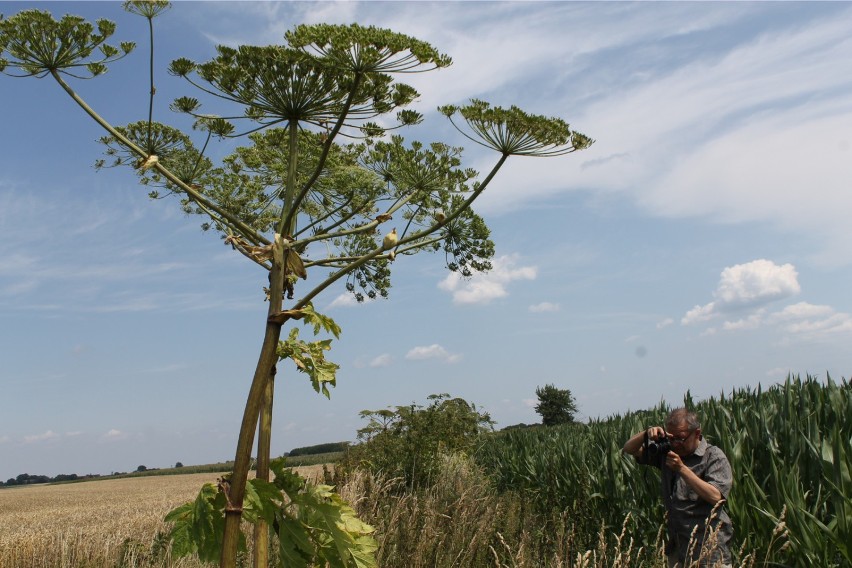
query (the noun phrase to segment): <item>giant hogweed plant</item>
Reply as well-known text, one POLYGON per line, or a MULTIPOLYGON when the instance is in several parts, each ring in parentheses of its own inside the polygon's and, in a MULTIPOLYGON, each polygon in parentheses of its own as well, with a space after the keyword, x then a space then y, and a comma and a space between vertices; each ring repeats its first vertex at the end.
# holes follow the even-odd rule
POLYGON ((406 141, 397 130, 419 124, 424 116, 408 107, 418 96, 417 91, 396 77, 447 67, 452 60, 425 42, 388 30, 362 26, 300 25, 286 33, 282 45, 218 47, 216 55, 204 63, 178 57, 167 67, 170 74, 185 81, 193 93, 174 100, 169 109, 190 117, 190 131, 155 121, 154 20, 169 8, 168 1, 126 1, 125 9, 147 20, 150 42, 147 66, 148 105, 139 121, 115 126, 90 106, 72 86, 73 81, 99 78, 136 48, 132 42, 109 43, 117 26, 102 18, 93 23, 69 14, 57 20, 47 11, 27 10, 0 21, 0 72, 17 77, 51 78, 89 116, 105 130, 106 155, 97 166, 131 168, 154 199, 175 198, 187 213, 201 215, 203 229, 219 234, 232 249, 265 271, 258 301, 268 300, 264 337, 246 401, 231 477, 217 488, 205 487, 194 504, 170 513, 175 548, 233 568, 242 541, 240 522, 245 518, 255 524, 254 566, 266 566, 270 526, 276 529, 283 564, 323 560, 333 566, 372 566, 370 528, 353 520, 349 509, 327 489, 293 489, 297 482, 269 459, 275 366, 286 358, 308 376, 315 390, 329 396, 338 366, 325 358, 331 339, 304 340, 295 321, 338 338, 340 329, 332 320, 314 311, 312 301, 331 286, 343 285, 358 299, 388 296, 392 263, 428 251, 442 253, 447 268, 466 276, 489 268, 494 249, 486 223, 471 207, 510 156, 558 156, 586 148, 594 142, 560 119, 529 114, 515 107, 504 109, 479 100, 440 108, 465 137, 496 152, 495 164, 485 176, 462 165, 462 149, 449 144, 406 141), (211 144, 231 140, 248 141, 217 164, 208 156, 211 144), (255 434, 258 442, 257 481, 247 483, 255 434), (204 112, 202 98, 233 109, 223 116, 204 112), (268 482, 271 468, 278 474, 274 483, 268 482), (284 326, 291 328, 282 341, 284 326))

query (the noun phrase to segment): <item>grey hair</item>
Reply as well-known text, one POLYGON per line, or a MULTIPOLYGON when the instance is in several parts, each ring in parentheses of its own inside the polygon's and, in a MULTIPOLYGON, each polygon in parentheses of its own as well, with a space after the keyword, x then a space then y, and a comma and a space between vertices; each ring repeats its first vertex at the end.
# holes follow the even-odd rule
POLYGON ((665 423, 667 428, 684 424, 687 426, 690 432, 700 428, 700 423, 696 413, 685 408, 681 407, 671 411, 667 418, 665 423))

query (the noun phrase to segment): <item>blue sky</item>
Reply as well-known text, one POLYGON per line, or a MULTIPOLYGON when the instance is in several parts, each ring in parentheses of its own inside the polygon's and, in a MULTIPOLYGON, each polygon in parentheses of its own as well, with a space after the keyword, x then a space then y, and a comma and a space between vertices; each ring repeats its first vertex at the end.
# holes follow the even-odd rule
MULTIPOLYGON (((428 41, 455 59, 451 68, 410 78, 422 95, 415 105, 427 121, 406 137, 463 143, 434 108, 475 98, 562 118, 598 141, 590 150, 560 158, 511 160, 477 207, 492 229, 497 248, 494 271, 463 283, 448 275, 439 257, 426 255, 396 261, 390 299, 355 306, 339 290, 329 290, 315 305, 344 327, 329 356, 342 366, 330 401, 314 393, 306 377, 283 364, 278 376, 272 451, 279 454, 302 445, 354 439, 361 410, 424 402, 432 392, 462 397, 489 411, 499 426, 535 421, 535 387, 549 383, 572 390, 584 419, 681 400, 687 389, 698 399, 783 380, 788 372, 848 378, 852 369, 852 245, 852 6, 845 3, 283 3, 179 2, 157 22, 158 121, 178 121, 166 108, 174 97, 193 93, 191 87, 163 72, 170 60, 182 56, 202 61, 212 57, 215 44, 275 44, 295 23, 357 23, 384 26, 428 41)), ((266 308, 259 293, 266 275, 185 217, 173 200, 150 201, 129 170, 93 171, 102 132, 49 80, 0 78, 3 119, 0 160, 0 479, 27 474, 100 473, 232 459, 242 411, 259 348, 266 308)), ((74 83, 83 97, 116 125, 147 116, 146 23, 112 2, 2 3, 6 17, 29 7, 115 20, 118 38, 138 41, 138 50, 95 81, 74 83)), ((468 165, 487 172, 495 156, 468 147, 468 165)))

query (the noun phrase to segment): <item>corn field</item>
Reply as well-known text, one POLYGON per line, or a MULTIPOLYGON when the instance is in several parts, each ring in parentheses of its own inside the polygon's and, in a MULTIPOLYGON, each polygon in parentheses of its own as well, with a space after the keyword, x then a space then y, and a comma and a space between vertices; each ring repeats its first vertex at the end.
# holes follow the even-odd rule
MULTIPOLYGON (((734 471, 734 485, 726 505, 733 522, 740 564, 832 567, 852 565, 852 387, 847 381, 822 383, 809 376, 804 380, 794 376, 768 389, 744 389, 694 404, 688 392, 684 404, 698 412, 706 439, 726 452, 734 471)), ((663 404, 653 409, 580 424, 502 432, 486 441, 476 457, 492 475, 499 489, 519 491, 528 496, 541 511, 563 510, 584 526, 578 527, 584 546, 593 546, 602 524, 615 534, 629 514, 628 535, 639 545, 652 549, 664 515, 659 496, 659 473, 651 468, 638 466, 632 458, 621 453, 621 446, 630 436, 652 425, 661 425, 670 409, 663 404)))

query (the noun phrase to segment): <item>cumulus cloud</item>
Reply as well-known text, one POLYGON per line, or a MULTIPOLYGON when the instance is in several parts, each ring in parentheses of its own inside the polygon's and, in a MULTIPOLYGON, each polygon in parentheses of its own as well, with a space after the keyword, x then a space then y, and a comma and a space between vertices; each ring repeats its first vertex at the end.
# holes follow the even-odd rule
POLYGON ((462 354, 452 354, 439 344, 433 344, 428 346, 417 346, 408 351, 405 358, 411 360, 416 360, 437 359, 447 363, 456 363, 462 359, 462 354))
POLYGON ((386 353, 378 356, 373 359, 369 362, 369 367, 376 368, 389 366, 392 362, 392 356, 386 353))
POLYGON ((522 402, 524 406, 529 408, 533 408, 538 405, 538 400, 536 399, 526 398, 528 399, 523 399, 522 402))
POLYGON ((484 273, 475 272, 472 277, 466 279, 455 273, 448 274, 438 285, 440 289, 451 293, 455 304, 486 304, 496 299, 508 296, 507 287, 509 283, 520 280, 534 280, 537 276, 537 266, 518 266, 519 258, 517 254, 496 257, 492 262, 492 270, 484 273))
POLYGON ((59 437, 59 435, 51 430, 49 430, 41 434, 24 436, 24 443, 28 444, 51 440, 59 437))
POLYGON ((542 303, 531 305, 529 307, 529 311, 535 313, 544 313, 557 312, 561 309, 559 304, 548 302, 540 302, 542 303))
MULTIPOLYGON (((797 338, 807 340, 821 340, 852 332, 852 314, 839 312, 830 306, 813 304, 806 302, 799 302, 771 312, 766 306, 753 307, 747 313, 737 310, 741 317, 725 319, 719 327, 710 327, 702 332, 702 336, 712 335, 721 331, 735 332, 770 327, 785 335, 788 339, 797 338)), ((697 306, 684 317, 684 324, 708 320, 718 316, 732 316, 729 305, 712 302, 704 306, 697 306)), ((756 299, 784 294, 775 286, 775 292, 768 292, 765 296, 756 295, 756 299)), ((798 289, 798 283, 794 288, 788 279, 788 290, 798 289)), ((748 304, 739 303, 740 307, 748 304)))
POLYGON ((656 326, 657 329, 662 329, 667 327, 673 324, 675 319, 671 318, 665 318, 665 319, 657 323, 656 326))
POLYGON ((723 270, 716 290, 713 294, 714 300, 704 305, 698 305, 687 312, 680 322, 687 325, 710 320, 720 315, 739 310, 747 310, 757 308, 766 304, 791 297, 800 293, 801 289, 798 280, 798 273, 792 264, 778 265, 768 260, 760 259, 748 263, 731 266, 723 270))

